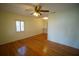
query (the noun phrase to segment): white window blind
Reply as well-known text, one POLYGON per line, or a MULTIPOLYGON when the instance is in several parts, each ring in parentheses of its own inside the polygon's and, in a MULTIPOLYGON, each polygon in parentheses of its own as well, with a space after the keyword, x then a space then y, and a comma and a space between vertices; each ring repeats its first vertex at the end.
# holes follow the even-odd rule
POLYGON ((16 31, 19 32, 24 31, 24 21, 16 21, 16 31))

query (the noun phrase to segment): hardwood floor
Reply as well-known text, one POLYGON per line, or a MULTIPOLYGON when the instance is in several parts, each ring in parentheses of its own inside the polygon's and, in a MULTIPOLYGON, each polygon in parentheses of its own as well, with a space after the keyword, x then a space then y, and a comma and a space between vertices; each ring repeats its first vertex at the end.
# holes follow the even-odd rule
POLYGON ((6 44, 2 45, 0 45, 0 55, 3 56, 17 56, 21 55, 32 56, 68 56, 71 55, 69 56, 75 55, 73 56, 77 55, 78 57, 79 53, 79 49, 77 49, 63 45, 53 42, 52 42, 48 40, 47 39, 47 34, 41 34, 27 38, 21 40, 6 44))

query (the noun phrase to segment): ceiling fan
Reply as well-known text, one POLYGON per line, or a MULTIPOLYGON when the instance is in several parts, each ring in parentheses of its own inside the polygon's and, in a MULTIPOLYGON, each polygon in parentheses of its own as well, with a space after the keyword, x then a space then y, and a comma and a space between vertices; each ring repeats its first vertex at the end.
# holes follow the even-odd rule
POLYGON ((46 13, 44 12, 49 12, 49 10, 42 10, 42 6, 40 5, 32 5, 33 9, 33 13, 32 11, 31 15, 38 16, 42 15, 42 11, 43 12, 46 13))
POLYGON ((32 14, 38 16, 43 14, 40 12, 49 12, 49 10, 42 10, 42 6, 38 5, 34 7, 36 8, 34 10, 36 11, 32 14))

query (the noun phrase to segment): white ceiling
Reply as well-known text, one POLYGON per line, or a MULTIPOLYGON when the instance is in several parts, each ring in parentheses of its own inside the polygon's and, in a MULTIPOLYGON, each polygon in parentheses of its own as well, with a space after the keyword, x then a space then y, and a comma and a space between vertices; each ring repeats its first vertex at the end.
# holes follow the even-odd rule
MULTIPOLYGON (((23 15, 28 16, 32 16, 31 13, 34 12, 34 5, 38 5, 37 4, 31 3, 15 3, 17 4, 13 3, 0 3, 0 10, 5 11, 11 12, 23 15)), ((68 4, 66 3, 62 4, 50 3, 40 3, 40 4, 42 7, 42 9, 46 9, 51 11, 49 12, 55 12, 53 11, 58 12, 59 12, 63 10, 67 10, 65 9, 75 6, 79 6, 79 4, 70 4, 72 3, 68 4)), ((48 16, 48 13, 42 13, 42 16, 48 16)))

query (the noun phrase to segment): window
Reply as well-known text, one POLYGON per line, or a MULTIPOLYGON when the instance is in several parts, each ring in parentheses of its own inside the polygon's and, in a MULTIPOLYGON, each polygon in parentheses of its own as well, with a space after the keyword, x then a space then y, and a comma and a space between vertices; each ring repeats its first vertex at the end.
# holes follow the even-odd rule
POLYGON ((25 22, 21 21, 21 31, 24 31, 24 23, 25 22))
POLYGON ((24 31, 24 21, 19 20, 21 21, 16 21, 16 31, 19 32, 24 31))

